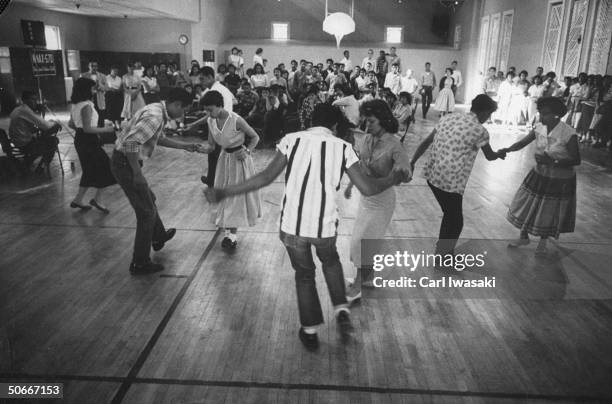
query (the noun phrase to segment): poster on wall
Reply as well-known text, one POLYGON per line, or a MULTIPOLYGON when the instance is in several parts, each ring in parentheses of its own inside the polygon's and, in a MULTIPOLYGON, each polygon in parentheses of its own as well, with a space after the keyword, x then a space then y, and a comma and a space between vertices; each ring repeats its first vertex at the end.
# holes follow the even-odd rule
POLYGON ((74 50, 68 50, 67 53, 67 57, 68 69, 69 71, 76 70, 80 70, 80 63, 78 51, 74 50))
POLYGON ((31 61, 33 74, 35 77, 48 76, 55 76, 57 73, 56 69, 55 54, 56 52, 52 51, 40 50, 31 50, 31 61))
POLYGON ((24 42, 25 45, 39 47, 46 47, 45 28, 43 22, 39 21, 21 20, 22 33, 24 42))

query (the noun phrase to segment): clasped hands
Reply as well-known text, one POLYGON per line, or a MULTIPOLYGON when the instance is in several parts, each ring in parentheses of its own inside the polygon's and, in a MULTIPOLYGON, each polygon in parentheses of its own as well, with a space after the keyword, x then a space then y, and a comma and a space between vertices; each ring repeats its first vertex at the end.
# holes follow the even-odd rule
POLYGON ((213 151, 214 147, 209 144, 205 144, 194 143, 190 144, 186 144, 184 148, 184 150, 191 152, 195 152, 205 154, 211 153, 213 151))

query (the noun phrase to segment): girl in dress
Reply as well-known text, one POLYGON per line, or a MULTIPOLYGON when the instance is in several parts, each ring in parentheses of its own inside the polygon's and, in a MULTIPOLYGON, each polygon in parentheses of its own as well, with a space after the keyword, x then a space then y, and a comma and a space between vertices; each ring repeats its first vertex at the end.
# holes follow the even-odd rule
POLYGON ((129 120, 133 117, 134 113, 145 106, 145 102, 141 93, 142 87, 141 79, 134 73, 134 63, 128 63, 127 68, 127 72, 123 77, 124 101, 123 110, 121 116, 124 120, 129 120))
MULTIPOLYGON (((395 135, 398 130, 398 123, 388 105, 385 101, 377 99, 363 103, 360 108, 360 115, 366 124, 366 133, 359 136, 355 135, 355 150, 358 156, 361 170, 369 177, 380 178, 387 176, 396 165, 401 164, 405 166, 409 166, 408 155, 399 139, 395 135)), ((361 196, 351 239, 350 258, 357 270, 355 279, 350 281, 346 296, 349 303, 361 297, 361 289, 362 281, 367 285, 371 283, 370 276, 372 269, 363 267, 361 260, 361 239, 379 239, 383 238, 389 225, 395 209, 396 195, 393 186, 380 193, 372 196, 361 196)), ((344 194, 347 199, 351 197, 353 183, 349 184, 344 194)))
POLYGON ((76 130, 74 143, 82 169, 82 174, 77 195, 70 204, 70 207, 88 211, 92 206, 105 213, 110 212, 102 203, 103 189, 117 183, 110 169, 110 161, 99 140, 98 135, 114 133, 115 129, 112 123, 102 128, 97 128, 98 114, 94 108, 93 97, 96 93, 96 82, 86 78, 79 78, 74 85, 71 99, 72 107, 69 125, 76 130), (86 193, 91 188, 96 188, 96 195, 89 201, 89 205, 84 204, 83 199, 86 193))
MULTIPOLYGON (((218 92, 213 90, 207 92, 202 98, 200 104, 208 114, 209 142, 202 151, 208 153, 214 151, 216 143, 222 148, 218 160, 214 184, 214 188, 224 188, 231 185, 241 183, 253 176, 255 171, 252 158, 250 154, 250 149, 254 149, 259 141, 259 137, 253 128, 247 124, 245 120, 236 113, 226 111, 223 107, 223 96, 218 92)), ((221 244, 223 248, 233 250, 237 248, 237 227, 254 226, 261 215, 261 210, 259 194, 255 191, 250 193, 226 199, 218 205, 214 217, 214 222, 216 226, 225 230, 225 236, 221 244)))
POLYGON ((251 84, 253 89, 258 90, 256 89, 262 88, 269 87, 269 83, 268 76, 264 72, 263 65, 257 63, 254 67, 253 73, 250 77, 251 84))
POLYGON ((231 53, 228 58, 228 65, 233 65, 235 68, 237 74, 241 77, 242 77, 242 68, 243 60, 241 63, 241 58, 238 54, 239 50, 236 46, 231 49, 231 53))
POLYGON ((189 73, 189 79, 192 85, 196 86, 195 85, 200 83, 199 73, 200 69, 199 65, 192 65, 191 69, 189 73))
POLYGON ((149 66, 146 68, 144 73, 142 77, 142 83, 145 103, 148 105, 149 104, 160 101, 159 93, 160 89, 159 85, 157 82, 157 78, 155 77, 153 68, 149 66))
POLYGON ((441 79, 440 84, 440 91, 436 100, 434 107, 434 109, 440 112, 440 117, 445 115, 454 111, 455 103, 454 95, 452 89, 454 85, 454 80, 452 76, 453 72, 452 68, 446 68, 445 72, 445 76, 441 79))
POLYGON ((528 135, 505 150, 509 152, 520 150, 535 140, 536 144, 535 158, 536 165, 527 176, 514 197, 507 214, 508 221, 520 230, 520 238, 508 245, 512 248, 529 244, 529 234, 540 237, 540 242, 535 252, 537 256, 547 255, 547 237, 558 238, 560 233, 574 232, 576 212, 576 176, 573 167, 580 164, 579 146, 575 129, 560 120, 568 110, 561 99, 554 97, 543 97, 538 100, 537 107, 541 120, 528 135))
POLYGON ((542 76, 534 76, 534 84, 530 86, 528 91, 529 97, 529 110, 528 108, 529 125, 530 129, 535 123, 536 116, 537 110, 537 102, 543 95, 546 89, 542 82, 542 76))

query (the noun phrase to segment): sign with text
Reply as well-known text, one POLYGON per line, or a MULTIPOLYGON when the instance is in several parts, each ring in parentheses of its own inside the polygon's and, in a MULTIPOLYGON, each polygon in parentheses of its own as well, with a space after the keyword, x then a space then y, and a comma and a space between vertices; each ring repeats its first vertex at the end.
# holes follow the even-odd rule
POLYGON ((55 56, 56 58, 56 52, 52 51, 38 50, 31 50, 31 59, 33 75, 36 77, 47 76, 54 76, 57 74, 55 56))

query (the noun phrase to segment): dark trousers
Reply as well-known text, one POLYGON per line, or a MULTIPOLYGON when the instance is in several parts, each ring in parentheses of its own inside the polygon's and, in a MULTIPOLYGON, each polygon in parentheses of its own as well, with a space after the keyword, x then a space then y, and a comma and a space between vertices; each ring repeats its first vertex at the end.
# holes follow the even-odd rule
POLYGON ((452 253, 463 228, 463 223, 462 202, 463 196, 458 193, 453 193, 444 191, 434 186, 428 180, 428 184, 431 189, 443 212, 443 217, 440 228, 439 235, 439 239, 436 248, 436 253, 444 254, 449 252, 452 253))
POLYGON ((429 109, 433 99, 433 87, 431 86, 423 86, 422 104, 423 118, 426 118, 427 113, 429 109))
POLYGON ((206 185, 209 187, 213 187, 216 173, 216 168, 219 156, 221 151, 221 147, 215 143, 215 149, 213 152, 208 154, 208 169, 206 185))
POLYGON ((155 202, 155 196, 148 186, 134 183, 134 173, 125 155, 115 150, 112 155, 111 166, 112 171, 119 184, 123 190, 135 212, 137 221, 136 233, 134 246, 133 261, 136 264, 144 264, 150 262, 150 252, 152 241, 161 241, 165 239, 166 231, 162 222, 159 216, 155 202))
POLYGON ((29 164, 35 160, 39 156, 43 157, 41 162, 47 165, 51 162, 58 147, 59 141, 56 135, 60 131, 61 127, 55 127, 48 131, 41 133, 27 144, 21 148, 27 157, 29 164))
POLYGON ((306 327, 319 325, 324 322, 315 280, 315 265, 313 259, 311 247, 314 246, 318 257, 322 264, 323 272, 332 302, 334 306, 342 306, 347 304, 343 271, 336 247, 336 237, 324 238, 310 238, 291 235, 281 231, 280 238, 286 249, 295 272, 295 278, 300 319, 301 325, 306 327))

